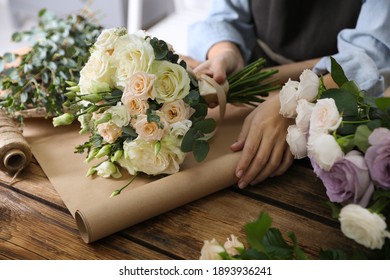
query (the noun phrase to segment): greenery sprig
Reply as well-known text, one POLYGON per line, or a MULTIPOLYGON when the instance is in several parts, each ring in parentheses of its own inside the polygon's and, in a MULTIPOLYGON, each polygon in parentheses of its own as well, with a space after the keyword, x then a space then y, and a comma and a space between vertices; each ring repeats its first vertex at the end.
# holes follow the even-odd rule
MULTIPOLYGON (((24 54, 5 53, 0 59, 0 90, 6 92, 0 103, 0 108, 4 109, 14 116, 21 111, 34 108, 46 110, 46 116, 53 115, 59 115, 63 113, 63 104, 67 85, 66 81, 70 80, 78 83, 79 73, 89 56, 89 49, 101 32, 102 27, 92 23, 86 18, 80 15, 70 15, 65 19, 58 18, 51 12, 44 9, 38 13, 38 27, 22 32, 17 32, 12 35, 12 41, 17 42, 29 40, 34 42, 30 50, 24 54), (6 67, 10 62, 12 66, 6 67)), ((19 114, 20 121, 24 118, 19 114)))

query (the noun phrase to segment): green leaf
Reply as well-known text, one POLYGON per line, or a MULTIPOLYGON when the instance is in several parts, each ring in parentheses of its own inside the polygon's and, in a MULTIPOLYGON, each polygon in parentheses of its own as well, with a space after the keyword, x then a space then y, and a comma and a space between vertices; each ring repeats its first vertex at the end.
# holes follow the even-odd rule
POLYGON ((339 206, 334 203, 330 202, 331 201, 326 201, 325 204, 330 208, 331 212, 331 217, 335 219, 338 219, 340 211, 341 211, 339 206))
POLYGON ((330 57, 331 63, 331 75, 335 83, 340 87, 342 87, 344 83, 348 82, 348 78, 346 77, 344 72, 342 68, 333 57, 330 57))
POLYGON ((245 230, 248 244, 253 248, 261 252, 265 253, 265 249, 263 244, 263 240, 266 234, 272 223, 272 219, 270 217, 267 212, 262 212, 257 220, 253 222, 245 224, 245 230))
POLYGON ((197 132, 197 130, 193 128, 190 128, 187 132, 183 138, 181 145, 181 150, 184 152, 191 152, 193 148, 193 144, 196 138, 197 132))
POLYGON ((152 38, 150 41, 150 43, 152 46, 154 50, 155 54, 155 58, 158 60, 163 60, 167 55, 169 51, 167 44, 163 41, 156 38, 152 38))
POLYGON ((134 138, 136 138, 138 135, 135 130, 135 129, 130 126, 125 126, 127 127, 122 127, 122 133, 125 135, 130 136, 134 138))
POLYGON ((324 260, 347 260, 348 258, 347 254, 343 251, 342 250, 334 249, 325 250, 325 251, 321 249, 319 255, 319 259, 324 260))
POLYGON ((347 81, 341 86, 341 90, 342 89, 351 93, 355 96, 356 100, 359 95, 360 95, 361 91, 360 89, 354 81, 347 81))
POLYGON ((194 124, 194 128, 197 129, 205 134, 210 133, 214 131, 216 127, 216 122, 214 119, 208 118, 210 119, 205 119, 198 122, 194 124))
POLYGON ((295 259, 302 260, 306 260, 310 259, 308 257, 303 251, 298 244, 297 238, 293 232, 289 232, 288 234, 287 232, 288 237, 293 241, 293 249, 295 257, 295 259))
POLYGON ((12 41, 17 43, 22 41, 23 37, 21 33, 19 32, 14 32, 11 37, 11 39, 12 41))
POLYGON ((292 259, 293 257, 293 248, 287 244, 278 228, 269 228, 266 232, 266 234, 263 240, 263 242, 264 248, 267 253, 267 254, 271 255, 273 259, 292 259))
POLYGON ((390 109, 390 97, 379 97, 381 98, 376 98, 375 101, 376 104, 379 109, 386 113, 388 113, 390 109))
POLYGON ((368 142, 368 138, 372 132, 368 127, 367 125, 360 125, 356 130, 354 138, 354 142, 357 147, 358 147, 364 154, 370 145, 368 142))
POLYGON ((329 89, 322 94, 321 99, 326 98, 331 98, 335 100, 336 105, 339 112, 342 113, 343 117, 357 117, 358 115, 358 111, 357 100, 356 96, 352 93, 344 89, 329 89))
POLYGON ((197 162, 202 162, 206 157, 209 151, 210 147, 208 142, 206 141, 200 140, 196 140, 193 144, 193 153, 195 158, 197 162))
POLYGON ((8 52, 6 52, 3 57, 5 63, 11 63, 15 61, 15 54, 8 52))

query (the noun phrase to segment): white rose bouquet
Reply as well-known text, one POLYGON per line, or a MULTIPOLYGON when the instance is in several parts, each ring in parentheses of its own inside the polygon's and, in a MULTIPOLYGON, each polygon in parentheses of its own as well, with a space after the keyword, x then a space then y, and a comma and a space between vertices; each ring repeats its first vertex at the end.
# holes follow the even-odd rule
MULTIPOLYGON (((87 152, 87 161, 104 158, 102 162, 90 168, 88 175, 96 174, 100 176, 117 178, 121 176, 120 167, 126 169, 132 176, 141 172, 149 175, 172 174, 178 171, 188 152, 193 152, 195 159, 202 162, 209 150, 208 141, 211 137, 216 125, 214 119, 207 119, 207 103, 201 95, 197 80, 187 71, 185 62, 181 60, 165 42, 149 36, 144 32, 129 34, 125 28, 104 29, 92 47, 89 60, 81 71, 78 85, 69 81, 69 91, 66 95, 68 99, 64 105, 68 108, 68 112, 54 119, 54 126, 71 124, 76 118, 81 123, 81 132, 90 132, 89 141, 75 148, 77 153, 87 152)), ((263 101, 259 96, 266 96, 268 92, 279 87, 274 85, 275 80, 269 79, 276 71, 272 70, 260 71, 265 61, 261 59, 245 68, 230 79, 232 86, 226 101, 250 104, 263 101)), ((212 85, 207 84, 207 89, 213 91, 212 85)), ((114 191, 113 195, 120 194, 121 190, 114 191)))
POLYGON ((340 219, 342 233, 359 243, 371 249, 381 249, 390 235, 384 218, 389 219, 390 186, 390 98, 385 97, 374 99, 365 95, 354 82, 348 80, 339 64, 331 57, 332 77, 340 88, 334 89, 326 89, 321 78, 309 70, 305 70, 300 77, 300 81, 290 81, 283 86, 280 94, 281 108, 280 112, 284 117, 295 118, 295 124, 288 128, 287 141, 294 156, 298 159, 308 156, 316 174, 322 181, 326 189, 327 196, 334 206, 340 205, 343 209, 333 208, 335 217, 340 219))

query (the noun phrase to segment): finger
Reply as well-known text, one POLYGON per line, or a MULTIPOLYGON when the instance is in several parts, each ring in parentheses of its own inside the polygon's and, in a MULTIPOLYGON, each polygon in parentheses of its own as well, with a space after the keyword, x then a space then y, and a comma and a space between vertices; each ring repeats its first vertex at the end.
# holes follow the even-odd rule
POLYGON ((236 168, 236 176, 241 179, 239 183, 239 187, 243 188, 244 187, 251 182, 251 179, 253 175, 253 165, 250 171, 248 169, 251 165, 255 157, 257 162, 260 163, 263 159, 258 155, 262 153, 259 149, 260 144, 261 146, 262 136, 261 131, 250 130, 244 146, 243 151, 236 168))
POLYGON ((292 164, 294 160, 294 158, 289 149, 288 147, 287 149, 285 149, 284 155, 282 161, 280 165, 270 176, 271 177, 279 176, 285 173, 289 168, 292 164))
POLYGON ((253 117, 251 112, 246 118, 240 132, 236 141, 230 147, 231 150, 235 152, 242 150, 244 147, 245 142, 250 129, 253 117))

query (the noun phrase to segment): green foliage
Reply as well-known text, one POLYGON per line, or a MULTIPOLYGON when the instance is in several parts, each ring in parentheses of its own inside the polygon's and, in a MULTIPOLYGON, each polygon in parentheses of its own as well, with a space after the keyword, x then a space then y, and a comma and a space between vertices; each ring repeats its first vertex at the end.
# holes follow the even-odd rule
POLYGON ((91 23, 85 18, 79 15, 70 15, 64 19, 57 18, 50 11, 40 10, 38 21, 38 27, 28 31, 17 32, 12 35, 12 40, 16 42, 27 40, 32 41, 31 49, 23 55, 7 53, 0 57, 0 89, 5 91, 6 95, 0 106, 5 109, 11 114, 15 114, 23 110, 34 108, 44 108, 47 115, 60 115, 63 111, 63 105, 67 86, 66 81, 71 80, 77 83, 79 78, 79 73, 89 56, 89 49, 101 31, 101 27, 91 23), (16 65, 6 68, 4 63, 16 63, 16 65))

